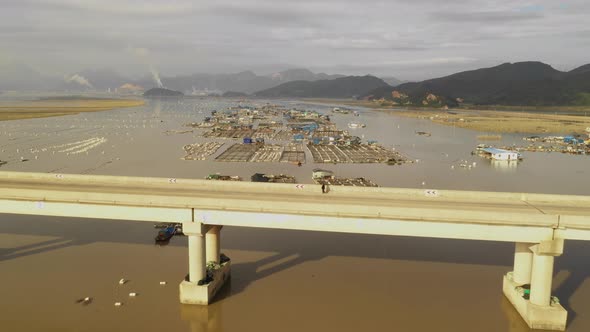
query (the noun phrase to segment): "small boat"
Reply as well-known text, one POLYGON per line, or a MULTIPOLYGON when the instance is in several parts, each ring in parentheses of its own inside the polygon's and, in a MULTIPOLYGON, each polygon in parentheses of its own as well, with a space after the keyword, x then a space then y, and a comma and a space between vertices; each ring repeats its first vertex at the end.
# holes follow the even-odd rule
POLYGON ((365 128, 366 126, 365 124, 354 122, 352 122, 348 124, 348 127, 352 129, 361 128, 365 128))
POLYGON ((171 225, 158 231, 158 233, 154 240, 157 242, 161 242, 170 240, 174 235, 176 232, 176 227, 175 225, 171 225))

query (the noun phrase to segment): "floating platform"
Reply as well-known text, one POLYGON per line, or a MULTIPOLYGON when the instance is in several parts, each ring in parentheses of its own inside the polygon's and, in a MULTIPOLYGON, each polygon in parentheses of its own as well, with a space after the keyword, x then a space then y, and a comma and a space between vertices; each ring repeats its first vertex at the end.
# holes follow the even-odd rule
POLYGON ((282 156, 283 152, 283 147, 279 145, 270 145, 266 144, 261 146, 254 152, 249 161, 252 162, 279 162, 282 156))
POLYGON ((288 146, 284 148, 279 162, 283 162, 297 164, 304 164, 306 161, 305 152, 303 148, 303 145, 299 144, 294 144, 288 146))
POLYGON ((225 162, 248 162, 259 148, 256 144, 244 144, 236 143, 230 147, 214 160, 216 161, 225 162))
POLYGON ((315 163, 387 163, 392 160, 395 160, 398 164, 406 159, 398 153, 387 149, 379 145, 373 144, 369 145, 365 144, 341 145, 331 145, 323 144, 319 145, 307 144, 315 163))
POLYGON ((208 131, 203 134, 203 137, 210 138, 236 139, 242 139, 248 137, 253 137, 256 132, 256 129, 246 129, 242 128, 232 129, 220 129, 216 128, 216 129, 208 131))
POLYGON ((205 160, 209 156, 217 152, 218 149, 224 145, 224 143, 212 142, 208 142, 204 143, 198 143, 185 145, 183 148, 186 154, 182 159, 185 160, 205 160))

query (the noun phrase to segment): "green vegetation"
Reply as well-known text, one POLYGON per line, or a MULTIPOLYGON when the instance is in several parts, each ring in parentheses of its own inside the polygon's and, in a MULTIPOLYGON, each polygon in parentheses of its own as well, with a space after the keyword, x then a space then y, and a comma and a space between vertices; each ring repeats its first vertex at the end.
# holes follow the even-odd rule
POLYGON ((575 105, 584 106, 590 106, 590 92, 581 92, 583 93, 578 93, 575 103, 575 105))
POLYGON ((590 105, 590 100, 586 97, 590 90, 590 66, 586 65, 568 72, 562 72, 554 69, 550 66, 539 62, 523 62, 512 64, 508 63, 493 67, 463 72, 440 78, 428 80, 422 82, 402 84, 396 87, 381 87, 368 93, 367 98, 380 101, 385 100, 391 101, 401 105, 422 106, 435 106, 432 100, 428 101, 428 96, 433 95, 439 100, 440 104, 452 107, 457 107, 464 103, 475 105, 543 106, 590 105), (394 94, 403 94, 408 96, 409 103, 399 103, 394 94))

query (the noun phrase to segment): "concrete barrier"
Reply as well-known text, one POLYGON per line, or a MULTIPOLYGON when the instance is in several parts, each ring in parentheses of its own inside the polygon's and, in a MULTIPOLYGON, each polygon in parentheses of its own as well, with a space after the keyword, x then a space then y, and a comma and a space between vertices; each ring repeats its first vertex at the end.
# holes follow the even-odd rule
MULTIPOLYGON (((321 186, 314 184, 305 184, 298 186, 294 184, 262 183, 227 181, 217 181, 194 179, 147 177, 141 177, 94 175, 58 174, 23 172, 0 172, 0 180, 37 181, 50 183, 108 184, 126 186, 132 185, 143 187, 168 187, 180 189, 190 189, 206 187, 210 191, 253 192, 303 194, 315 194, 321 192, 321 186)), ((518 193, 449 190, 370 187, 330 186, 330 195, 345 196, 353 198, 370 196, 375 198, 388 197, 386 198, 399 197, 415 199, 454 201, 458 200, 467 201, 494 202, 519 201, 546 203, 575 206, 582 204, 590 205, 590 196, 518 193), (435 194, 430 194, 426 192, 434 192, 435 194)))

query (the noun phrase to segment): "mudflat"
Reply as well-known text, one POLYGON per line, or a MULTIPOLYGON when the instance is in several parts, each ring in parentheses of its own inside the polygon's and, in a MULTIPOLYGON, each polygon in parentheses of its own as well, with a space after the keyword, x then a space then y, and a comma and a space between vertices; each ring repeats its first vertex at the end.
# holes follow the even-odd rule
POLYGON ((373 102, 356 100, 307 99, 309 101, 327 104, 334 104, 338 103, 353 106, 367 107, 377 111, 392 113, 400 116, 423 119, 429 119, 439 124, 474 130, 482 132, 505 133, 528 133, 535 134, 548 133, 559 134, 584 133, 590 125, 590 109, 586 107, 559 106, 551 107, 532 107, 498 106, 481 107, 476 105, 453 109, 388 106, 382 106, 373 102))
POLYGON ((380 110, 381 111, 393 112, 397 115, 415 118, 427 118, 437 123, 450 126, 454 126, 483 132, 504 133, 554 133, 558 134, 583 133, 590 125, 590 117, 573 115, 533 113, 523 112, 499 111, 475 110, 380 110))
POLYGON ((145 104, 144 100, 134 99, 104 99, 82 98, 78 99, 58 98, 53 99, 43 99, 31 101, 7 101, 0 104, 0 121, 50 117, 78 114, 84 112, 93 112, 109 110, 120 108, 134 107, 141 106, 145 104))

